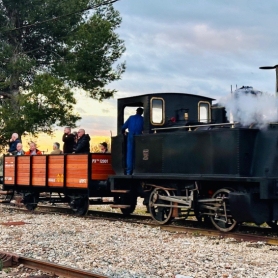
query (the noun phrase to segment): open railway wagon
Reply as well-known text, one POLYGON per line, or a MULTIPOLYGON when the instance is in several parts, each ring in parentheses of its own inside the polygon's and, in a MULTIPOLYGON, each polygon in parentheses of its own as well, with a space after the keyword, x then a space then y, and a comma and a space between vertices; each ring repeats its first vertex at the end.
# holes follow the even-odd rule
POLYGON ((116 175, 110 177, 111 188, 118 190, 122 189, 129 190, 135 186, 141 186, 145 195, 145 201, 154 220, 161 224, 167 223, 176 217, 194 215, 201 221, 208 220, 219 230, 225 232, 233 230, 238 223, 249 222, 260 224, 267 222, 272 228, 277 228, 278 210, 278 135, 277 124, 272 124, 263 130, 241 126, 237 124, 227 122, 225 108, 212 105, 212 99, 200 96, 174 93, 164 93, 132 97, 118 100, 118 135, 112 138, 112 165, 116 175), (135 154, 133 175, 124 175, 125 167, 125 138, 122 134, 121 127, 124 121, 124 114, 129 106, 135 108, 139 106, 144 107, 144 131, 142 135, 135 136, 135 154))
POLYGON ((111 154, 106 154, 94 153, 92 154, 77 154, 55 155, 27 156, 4 156, 3 171, 3 188, 11 192, 15 191, 22 194, 23 198, 23 202, 28 210, 34 210, 37 206, 38 202, 47 201, 53 203, 68 203, 77 214, 82 215, 87 212, 89 204, 95 204, 99 201, 102 205, 104 203, 91 197, 110 197, 115 195, 110 191, 110 187, 107 177, 114 173, 111 164, 111 154))

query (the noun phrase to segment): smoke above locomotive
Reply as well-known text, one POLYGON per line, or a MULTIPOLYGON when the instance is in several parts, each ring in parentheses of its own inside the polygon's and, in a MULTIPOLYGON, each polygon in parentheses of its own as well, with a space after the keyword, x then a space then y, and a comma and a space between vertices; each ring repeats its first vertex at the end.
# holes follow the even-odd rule
POLYGON ((244 86, 240 88, 235 90, 230 96, 220 99, 219 103, 225 107, 227 112, 227 116, 230 122, 239 122, 242 126, 246 126, 246 127, 254 125, 258 128, 263 129, 267 127, 269 123, 278 121, 278 99, 274 95, 256 90, 250 86, 244 86))

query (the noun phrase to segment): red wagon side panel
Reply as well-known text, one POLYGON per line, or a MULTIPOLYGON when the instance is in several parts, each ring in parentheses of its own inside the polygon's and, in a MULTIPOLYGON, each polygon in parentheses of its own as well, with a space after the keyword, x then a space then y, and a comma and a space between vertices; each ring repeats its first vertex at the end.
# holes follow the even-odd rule
POLYGON ((82 155, 78 155, 72 154, 74 155, 67 155, 66 160, 67 158, 66 169, 66 187, 71 188, 88 188, 88 183, 89 183, 88 179, 89 175, 88 171, 89 171, 88 159, 88 155, 86 154, 82 155))
POLYGON ((9 184, 13 185, 15 182, 15 157, 5 157, 4 172, 4 182, 5 184, 9 184))
POLYGON ((111 154, 107 154, 96 153, 92 154, 91 155, 91 179, 94 180, 107 180, 108 176, 115 175, 115 173, 112 167, 112 159, 111 154))
POLYGON ((64 164, 65 156, 61 155, 50 155, 48 158, 48 177, 47 175, 48 181, 48 186, 53 187, 63 187, 64 183, 64 164))
POLYGON ((17 157, 17 163, 16 167, 17 171, 16 176, 16 180, 15 184, 18 185, 29 185, 30 183, 30 163, 31 157, 29 156, 21 156, 17 157))
POLYGON ((46 156, 33 156, 32 159, 32 177, 31 184, 34 186, 46 186, 46 156))

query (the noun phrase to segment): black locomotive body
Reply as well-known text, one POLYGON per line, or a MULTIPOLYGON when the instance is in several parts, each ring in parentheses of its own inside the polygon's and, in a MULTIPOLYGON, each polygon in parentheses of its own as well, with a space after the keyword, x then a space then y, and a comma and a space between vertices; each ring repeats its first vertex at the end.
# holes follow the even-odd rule
POLYGON ((193 213, 199 219, 207 218, 211 220, 215 227, 222 231, 231 231, 239 222, 252 222, 259 224, 266 222, 275 228, 278 217, 278 177, 277 154, 278 131, 273 124, 264 130, 238 127, 233 123, 228 123, 221 107, 212 108, 211 100, 205 97, 171 93, 166 93, 119 100, 118 135, 112 139, 112 162, 116 175, 111 177, 111 183, 114 189, 124 188, 129 189, 143 187, 151 215, 159 223, 166 223, 178 215, 188 216, 193 213), (123 111, 126 106, 141 106, 145 108, 144 117, 146 122, 144 133, 135 137, 134 171, 132 176, 124 176, 125 161, 121 160, 125 153, 125 142, 124 137, 121 133, 121 127, 123 120, 123 111), (158 108, 153 104, 154 100, 161 100, 158 122, 152 120, 153 110, 158 108))
POLYGON ((27 208, 34 209, 41 198, 39 193, 46 192, 64 194, 63 202, 69 202, 72 208, 80 214, 85 214, 90 203, 94 203, 93 197, 113 197, 112 207, 121 209, 124 214, 132 213, 136 206, 138 196, 144 197, 144 202, 148 208, 153 219, 162 224, 169 222, 175 217, 195 215, 199 221, 210 220, 217 229, 225 232, 234 229, 239 222, 252 222, 258 224, 265 222, 276 229, 278 217, 278 125, 272 124, 263 130, 245 127, 227 121, 225 108, 212 104, 213 99, 201 96, 178 93, 158 93, 118 99, 118 134, 112 138, 112 154, 67 155, 32 157, 4 157, 4 172, 3 183, 4 189, 22 192, 24 196, 24 202, 27 208), (134 114, 137 107, 144 107, 144 133, 134 137, 135 150, 133 175, 125 175, 126 162, 126 137, 122 132, 122 125, 130 114, 134 114))

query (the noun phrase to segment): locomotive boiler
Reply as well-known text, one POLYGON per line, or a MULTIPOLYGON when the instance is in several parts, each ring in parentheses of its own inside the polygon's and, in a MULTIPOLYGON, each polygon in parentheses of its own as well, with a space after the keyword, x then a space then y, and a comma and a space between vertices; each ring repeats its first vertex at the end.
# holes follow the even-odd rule
POLYGON ((22 192, 26 207, 33 210, 41 199, 39 192, 57 192, 63 196, 57 201, 67 202, 80 214, 85 214, 90 203, 94 203, 91 197, 113 197, 112 207, 121 209, 125 215, 134 212, 138 196, 144 197, 144 201, 153 219, 160 224, 167 223, 176 217, 187 217, 194 214, 199 221, 210 220, 217 229, 226 232, 235 228, 239 222, 252 222, 258 224, 265 222, 276 229, 278 217, 278 171, 277 167, 278 129, 275 123, 269 124, 266 129, 250 128, 227 120, 225 108, 219 105, 212 105, 213 99, 197 95, 178 93, 156 93, 118 99, 117 135, 112 138, 111 154, 94 154, 46 155, 39 157, 4 157, 4 189, 22 192), (120 129, 131 110, 134 114, 137 107, 144 107, 144 134, 134 136, 135 151, 134 156, 134 169, 132 175, 125 175, 126 162, 126 137, 120 129))

